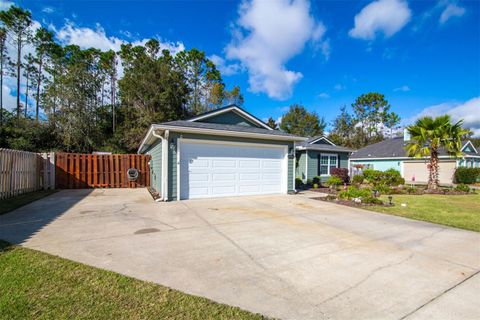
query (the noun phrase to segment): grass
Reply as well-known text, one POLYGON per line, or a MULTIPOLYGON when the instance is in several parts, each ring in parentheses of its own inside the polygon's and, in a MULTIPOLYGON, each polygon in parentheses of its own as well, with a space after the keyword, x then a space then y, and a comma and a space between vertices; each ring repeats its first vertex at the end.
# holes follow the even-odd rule
POLYGON ((11 245, 0 240, 0 294, 0 319, 192 319, 264 319, 261 315, 253 314, 237 308, 213 302, 207 299, 186 294, 161 286, 92 267, 33 250, 11 245))
MULTIPOLYGON (((393 201, 395 205, 392 207, 382 207, 378 206, 364 207, 366 209, 408 218, 425 221, 458 228, 480 232, 480 194, 468 195, 428 195, 393 195, 393 201), (402 202, 406 204, 406 208, 401 206, 402 202)), ((382 196, 382 200, 388 202, 387 196, 382 196)))
POLYGON ((0 215, 4 214, 25 205, 57 192, 57 190, 41 190, 43 191, 38 191, 24 194, 17 196, 13 198, 5 199, 0 200, 0 215))

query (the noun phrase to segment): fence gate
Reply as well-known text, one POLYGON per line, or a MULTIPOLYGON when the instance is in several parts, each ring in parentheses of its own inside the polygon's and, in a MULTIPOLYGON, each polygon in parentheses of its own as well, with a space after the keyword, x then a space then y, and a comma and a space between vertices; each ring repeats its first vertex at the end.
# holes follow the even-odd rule
POLYGON ((66 153, 56 153, 55 158, 56 170, 55 179, 57 188, 71 189, 88 188, 133 188, 150 186, 150 171, 148 163, 150 159, 150 155, 126 154, 98 155, 88 154, 66 153), (129 178, 128 172, 131 168, 138 170, 138 177, 134 180, 129 178))

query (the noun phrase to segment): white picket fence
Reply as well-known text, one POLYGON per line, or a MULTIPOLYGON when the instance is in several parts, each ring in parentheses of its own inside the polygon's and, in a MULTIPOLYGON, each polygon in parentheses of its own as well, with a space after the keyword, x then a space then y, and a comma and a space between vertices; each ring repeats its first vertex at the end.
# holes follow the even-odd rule
POLYGON ((55 157, 53 152, 41 154, 17 150, 3 149, 0 148, 0 199, 4 199, 14 197, 26 193, 45 189, 55 189, 55 157))

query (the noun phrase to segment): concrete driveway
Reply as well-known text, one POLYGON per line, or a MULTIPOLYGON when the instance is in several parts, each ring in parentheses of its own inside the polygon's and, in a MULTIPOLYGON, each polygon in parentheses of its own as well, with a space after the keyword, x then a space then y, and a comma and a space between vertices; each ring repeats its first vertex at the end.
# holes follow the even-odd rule
POLYGON ((273 317, 292 319, 471 319, 480 318, 480 234, 326 203, 300 196, 265 196, 154 203, 145 189, 65 190, 0 217, 0 238, 63 257, 157 283, 273 317))

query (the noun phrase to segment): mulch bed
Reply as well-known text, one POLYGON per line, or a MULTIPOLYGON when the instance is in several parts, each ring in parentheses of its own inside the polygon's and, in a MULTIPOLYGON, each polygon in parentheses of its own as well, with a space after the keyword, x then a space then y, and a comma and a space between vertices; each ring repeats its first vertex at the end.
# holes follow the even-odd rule
POLYGON ((356 203, 356 202, 350 200, 338 199, 328 199, 328 197, 314 197, 316 198, 311 198, 311 199, 338 204, 351 207, 369 207, 374 206, 389 207, 394 206, 392 203, 392 205, 384 203, 383 205, 375 204, 356 203))

